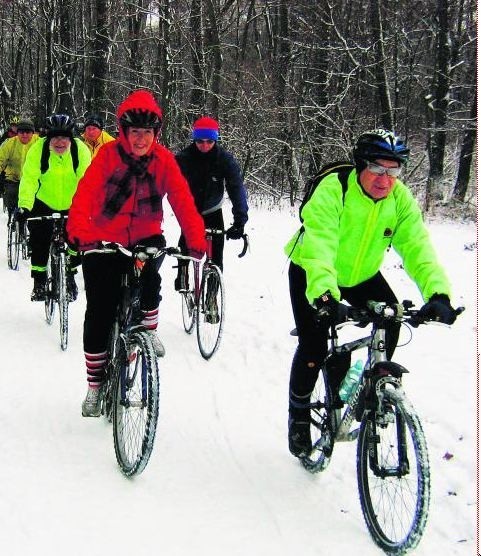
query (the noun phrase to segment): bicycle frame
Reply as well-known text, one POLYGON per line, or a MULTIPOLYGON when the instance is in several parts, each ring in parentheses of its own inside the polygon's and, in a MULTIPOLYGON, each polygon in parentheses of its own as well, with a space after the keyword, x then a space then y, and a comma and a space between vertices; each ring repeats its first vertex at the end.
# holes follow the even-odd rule
MULTIPOLYGON (((338 339, 337 330, 348 324, 353 324, 348 322, 332 328, 331 335, 331 348, 329 353, 351 353, 360 349, 367 347, 368 351, 367 360, 364 367, 362 378, 353 394, 348 401, 341 420, 340 417, 341 409, 334 412, 334 419, 335 441, 351 441, 357 438, 360 429, 350 431, 351 426, 356 416, 356 411, 361 393, 369 386, 368 382, 372 376, 371 372, 378 363, 382 363, 387 362, 386 351, 386 331, 384 326, 379 324, 374 324, 372 333, 368 336, 351 341, 339 346, 338 339)), ((385 382, 391 382, 397 386, 401 385, 400 378, 386 374, 385 382)))

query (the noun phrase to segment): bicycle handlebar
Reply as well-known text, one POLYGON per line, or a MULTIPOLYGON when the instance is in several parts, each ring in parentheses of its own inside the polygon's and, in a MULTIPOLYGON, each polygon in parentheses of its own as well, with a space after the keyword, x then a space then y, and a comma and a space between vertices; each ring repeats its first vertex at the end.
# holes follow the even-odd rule
MULTIPOLYGON (((240 258, 244 257, 249 247, 249 238, 247 234, 243 233, 239 239, 243 239, 243 246, 241 251, 238 255, 239 259, 240 258)), ((219 229, 211 228, 206 228, 205 230, 207 239, 208 237, 214 235, 222 235, 227 236, 227 231, 219 229)))
POLYGON ((68 219, 68 215, 63 215, 59 213, 53 213, 50 215, 40 216, 34 217, 30 217, 25 220, 29 221, 33 221, 52 220, 66 220, 68 219))
MULTIPOLYGON (((394 304, 390 305, 384 302, 368 301, 367 308, 351 307, 347 306, 347 322, 335 325, 342 327, 343 324, 355 324, 360 326, 364 326, 370 323, 376 323, 390 321, 405 322, 416 328, 421 324, 434 324, 448 326, 448 325, 419 316, 420 309, 417 309, 410 300, 405 300, 400 304, 394 304)), ((461 306, 455 309, 456 315, 460 315, 466 308, 461 306)))

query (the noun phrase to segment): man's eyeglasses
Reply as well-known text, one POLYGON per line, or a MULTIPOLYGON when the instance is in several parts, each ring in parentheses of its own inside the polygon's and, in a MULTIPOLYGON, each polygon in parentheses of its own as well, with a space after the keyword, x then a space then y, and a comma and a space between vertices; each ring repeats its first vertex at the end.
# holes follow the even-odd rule
POLYGON ((390 167, 390 168, 367 161, 366 160, 367 166, 368 171, 376 175, 381 176, 385 174, 391 177, 397 177, 401 174, 402 170, 402 166, 394 167, 390 167))
POLYGON ((204 143, 210 145, 214 143, 214 140, 208 139, 197 139, 196 138, 195 143, 200 144, 204 143))

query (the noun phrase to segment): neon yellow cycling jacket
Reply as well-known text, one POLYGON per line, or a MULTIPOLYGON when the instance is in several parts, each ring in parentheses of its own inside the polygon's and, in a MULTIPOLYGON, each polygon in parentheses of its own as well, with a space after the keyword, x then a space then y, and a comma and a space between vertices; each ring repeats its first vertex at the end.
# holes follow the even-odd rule
POLYGON ((19 197, 18 206, 31 210, 36 197, 53 210, 66 210, 70 208, 73 196, 77 188, 78 182, 83 175, 91 160, 90 152, 84 143, 79 139, 73 139, 77 142, 78 150, 78 165, 76 173, 73 168, 72 156, 70 150, 61 156, 50 150, 49 167, 45 173, 41 175, 41 158, 43 145, 47 138, 40 138, 29 151, 26 158, 19 187, 19 197))
POLYGON ((352 170, 348 178, 348 187, 343 202, 341 185, 336 174, 331 174, 324 178, 302 210, 303 228, 294 235, 284 249, 289 258, 306 271, 307 281, 306 297, 310 303, 329 290, 335 299, 340 300, 339 286, 344 287, 356 286, 372 277, 380 270, 387 249, 392 245, 402 259, 405 270, 417 285, 426 302, 434 293, 450 295, 450 285, 444 270, 439 263, 417 203, 407 186, 397 179, 392 190, 386 198, 376 201, 367 196, 358 182, 356 171, 352 170))

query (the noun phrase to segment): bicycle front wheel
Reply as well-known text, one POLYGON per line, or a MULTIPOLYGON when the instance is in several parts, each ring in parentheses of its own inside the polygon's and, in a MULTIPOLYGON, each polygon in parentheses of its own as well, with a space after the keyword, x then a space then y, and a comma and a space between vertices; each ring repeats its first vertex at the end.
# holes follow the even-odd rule
POLYGON ((45 303, 45 317, 48 324, 50 325, 53 321, 55 310, 55 289, 56 287, 55 282, 56 266, 52 256, 52 252, 50 252, 49 259, 47 266, 46 273, 46 280, 45 303))
POLYGON ((66 254, 62 252, 58 256, 57 273, 58 303, 59 309, 60 335, 60 341, 61 349, 65 351, 67 349, 68 341, 68 301, 66 275, 66 254))
POLYGON ((113 411, 113 433, 115 450, 117 461, 124 475, 131 476, 142 472, 149 460, 153 447, 158 417, 159 403, 159 383, 157 359, 150 338, 146 332, 142 331, 134 334, 129 338, 128 348, 119 359, 119 364, 113 411))
POLYGON ((372 410, 365 415, 362 421, 358 440, 357 463, 358 486, 362 511, 369 531, 376 544, 389 554, 403 554, 408 550, 415 548, 421 539, 426 523, 428 515, 430 492, 430 476, 427 446, 420 421, 413 407, 400 389, 385 389, 381 405, 381 411, 372 410))
POLYGON ((20 236, 20 228, 19 223, 12 218, 8 226, 7 252, 7 256, 8 268, 14 270, 18 269, 19 256, 21 239, 20 236))
POLYGON ((195 300, 194 262, 190 260, 188 264, 183 270, 187 272, 185 282, 186 289, 181 291, 182 305, 182 314, 184 329, 188 334, 192 334, 195 324, 196 313, 195 300))
POLYGON ((199 301, 197 308, 197 337, 199 349, 203 359, 209 360, 219 347, 223 330, 225 313, 225 294, 223 278, 220 269, 214 265, 210 265, 207 269, 204 267, 200 292, 199 301))

